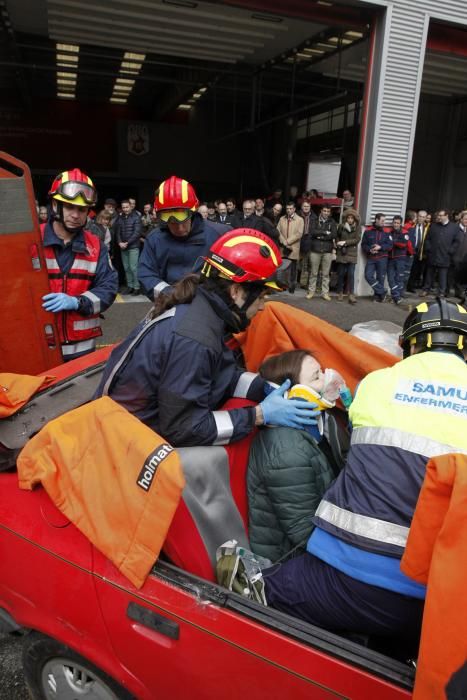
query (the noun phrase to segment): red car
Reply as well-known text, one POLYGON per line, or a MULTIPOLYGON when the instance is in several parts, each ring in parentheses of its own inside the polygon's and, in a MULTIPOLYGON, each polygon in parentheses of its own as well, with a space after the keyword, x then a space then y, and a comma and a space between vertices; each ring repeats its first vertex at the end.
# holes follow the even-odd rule
POLYGON ((14 466, 17 453, 31 435, 50 419, 90 398, 99 380, 106 351, 100 351, 80 361, 81 371, 70 377, 70 365, 54 370, 60 381, 34 397, 19 413, 0 422, 0 591, 0 631, 24 632, 24 672, 33 698, 87 699, 136 698, 237 698, 253 694, 255 699, 288 697, 297 699, 351 698, 355 700, 396 700, 410 697, 415 670, 407 663, 373 649, 367 639, 341 637, 269 608, 262 607, 160 559, 142 588, 136 590, 54 505, 41 487, 32 492, 19 490, 14 466))

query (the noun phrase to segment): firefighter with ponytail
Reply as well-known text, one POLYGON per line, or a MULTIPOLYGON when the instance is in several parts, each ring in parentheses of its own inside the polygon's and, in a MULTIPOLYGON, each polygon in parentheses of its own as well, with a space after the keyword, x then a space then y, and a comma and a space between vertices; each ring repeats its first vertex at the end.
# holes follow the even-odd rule
POLYGON ((201 274, 184 276, 169 292, 157 296, 151 317, 145 319, 110 356, 96 396, 108 395, 177 447, 197 445, 222 445, 239 440, 249 434, 256 425, 270 424, 294 427, 306 426, 316 422, 315 404, 297 400, 285 400, 284 394, 290 385, 288 381, 275 390, 259 375, 242 370, 236 364, 233 353, 223 341, 227 333, 240 331, 246 328, 255 314, 263 308, 266 293, 287 288, 287 260, 283 263, 277 245, 265 235, 252 229, 235 229, 217 239, 204 256, 201 274), (221 410, 223 405, 231 397, 250 399, 258 405, 225 410, 221 410))
POLYGON ((96 340, 102 333, 100 325, 100 313, 106 310, 115 300, 118 287, 118 277, 110 262, 107 250, 98 237, 85 228, 90 207, 96 204, 97 193, 92 180, 78 168, 60 173, 54 180, 49 193, 51 214, 47 223, 41 225, 41 236, 49 279, 50 292, 43 297, 43 308, 55 314, 64 361, 68 361, 93 351, 96 345, 96 340))
POLYGON ((159 224, 147 237, 138 264, 138 279, 145 293, 151 301, 161 294, 170 293, 172 286, 186 274, 200 271, 203 261, 203 257, 220 234, 230 230, 228 226, 207 221, 196 211, 199 202, 193 186, 186 180, 176 176, 172 176, 160 184, 156 192, 154 207, 159 224))

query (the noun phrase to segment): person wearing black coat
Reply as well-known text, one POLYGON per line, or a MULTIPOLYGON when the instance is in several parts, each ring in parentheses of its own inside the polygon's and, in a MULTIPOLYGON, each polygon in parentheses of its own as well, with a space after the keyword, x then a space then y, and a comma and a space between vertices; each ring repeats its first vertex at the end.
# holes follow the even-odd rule
POLYGON ((448 292, 448 272, 450 265, 454 262, 456 253, 461 241, 461 231, 458 224, 449 220, 449 213, 444 209, 439 210, 439 222, 431 224, 430 228, 426 237, 424 249, 426 253, 427 261, 427 268, 424 289, 421 296, 427 296, 434 283, 435 275, 438 275, 439 296, 445 296, 448 292))
POLYGON ((263 232, 263 228, 262 217, 258 216, 254 213, 255 209, 255 204, 253 200, 245 200, 243 203, 243 214, 233 216, 231 220, 231 225, 233 229, 238 228, 250 228, 258 231, 263 232))

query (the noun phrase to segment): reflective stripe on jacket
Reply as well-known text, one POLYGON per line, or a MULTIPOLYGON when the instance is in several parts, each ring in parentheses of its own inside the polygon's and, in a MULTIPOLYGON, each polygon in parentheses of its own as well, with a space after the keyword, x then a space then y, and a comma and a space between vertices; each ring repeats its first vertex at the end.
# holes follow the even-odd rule
MULTIPOLYGON (((93 303, 97 297, 90 292, 95 276, 100 253, 101 243, 98 237, 85 229, 83 233, 87 254, 76 252, 70 269, 66 274, 62 272, 56 257, 54 246, 45 245, 43 248, 48 274, 50 291, 54 293, 63 292, 71 296, 87 295, 93 303)), ((57 326, 61 343, 79 343, 90 340, 102 335, 99 313, 97 312, 85 317, 74 310, 56 314, 57 326)), ((45 224, 41 226, 41 238, 44 239, 45 224)))
POLYGON ((322 529, 349 543, 373 552, 401 557, 429 458, 452 452, 467 453, 467 368, 462 359, 450 353, 438 352, 424 352, 408 358, 390 368, 373 372, 362 381, 349 413, 353 426, 352 440, 346 466, 326 493, 317 510, 314 522, 322 529))

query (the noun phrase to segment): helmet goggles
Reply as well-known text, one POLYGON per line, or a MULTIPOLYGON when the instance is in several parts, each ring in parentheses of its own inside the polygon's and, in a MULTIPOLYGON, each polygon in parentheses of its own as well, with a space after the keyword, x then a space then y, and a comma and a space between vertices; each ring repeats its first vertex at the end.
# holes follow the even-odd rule
POLYGON ((193 212, 189 209, 175 209, 171 210, 163 210, 158 212, 158 215, 161 221, 165 223, 183 223, 190 219, 193 212))
POLYGON ((67 181, 66 183, 61 183, 57 191, 52 196, 60 195, 65 200, 72 202, 81 196, 84 201, 90 206, 95 204, 96 200, 96 191, 93 186, 82 182, 74 181, 67 181))

